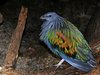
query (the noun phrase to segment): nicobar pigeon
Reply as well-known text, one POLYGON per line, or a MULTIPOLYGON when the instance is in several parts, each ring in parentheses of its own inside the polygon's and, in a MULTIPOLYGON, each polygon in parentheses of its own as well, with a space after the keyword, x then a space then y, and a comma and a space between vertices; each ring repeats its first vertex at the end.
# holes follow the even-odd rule
POLYGON ((63 58, 62 59, 58 64, 55 65, 58 67, 65 61, 67 62, 76 68, 81 70, 84 71, 89 71, 93 68, 91 67, 96 67, 94 57, 93 57, 91 49, 88 44, 81 32, 69 21, 58 15, 54 12, 51 12, 47 13, 40 17, 40 19, 44 19, 46 21, 42 24, 41 28, 40 39, 42 41, 48 46, 51 51, 57 55, 59 55, 63 58))

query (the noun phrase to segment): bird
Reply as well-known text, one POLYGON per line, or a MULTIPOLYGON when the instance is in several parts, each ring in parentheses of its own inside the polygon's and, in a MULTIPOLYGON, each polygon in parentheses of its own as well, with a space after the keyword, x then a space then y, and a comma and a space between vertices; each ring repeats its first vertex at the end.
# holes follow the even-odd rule
POLYGON ((45 20, 41 26, 41 31, 39 35, 40 36, 40 40, 44 42, 51 51, 55 54, 61 57, 62 59, 59 63, 55 65, 58 68, 64 61, 68 62, 68 63, 76 68, 86 72, 90 71, 93 67, 96 67, 95 62, 93 55, 93 53, 90 47, 82 34, 74 24, 64 18, 60 16, 54 12, 49 12, 45 14, 40 17, 40 19, 45 20))

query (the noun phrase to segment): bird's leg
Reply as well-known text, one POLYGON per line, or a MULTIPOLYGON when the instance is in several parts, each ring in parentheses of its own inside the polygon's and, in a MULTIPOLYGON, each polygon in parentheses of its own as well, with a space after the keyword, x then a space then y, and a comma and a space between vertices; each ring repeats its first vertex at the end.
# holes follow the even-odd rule
POLYGON ((53 66, 56 66, 56 70, 64 61, 64 59, 63 59, 57 64, 53 66))

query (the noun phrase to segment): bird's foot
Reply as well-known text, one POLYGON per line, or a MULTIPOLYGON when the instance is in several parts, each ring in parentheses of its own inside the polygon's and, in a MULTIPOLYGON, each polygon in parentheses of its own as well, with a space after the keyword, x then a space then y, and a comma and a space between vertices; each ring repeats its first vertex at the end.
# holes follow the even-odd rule
POLYGON ((62 59, 58 64, 52 65, 57 67, 56 68, 56 69, 61 65, 61 66, 65 66, 61 64, 64 62, 64 59, 62 59))
POLYGON ((60 64, 56 64, 52 66, 56 66, 56 70, 59 66, 65 66, 63 64, 59 65, 60 64))

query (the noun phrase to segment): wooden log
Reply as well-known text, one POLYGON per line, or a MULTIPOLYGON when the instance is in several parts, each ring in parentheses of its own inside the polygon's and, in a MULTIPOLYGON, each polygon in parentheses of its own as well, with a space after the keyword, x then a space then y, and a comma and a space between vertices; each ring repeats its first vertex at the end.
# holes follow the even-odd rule
MULTIPOLYGON (((6 57, 4 62, 2 71, 3 73, 7 73, 7 75, 9 75, 9 73, 15 73, 14 72, 14 68, 15 70, 16 63, 18 56, 18 51, 19 49, 22 36, 25 26, 26 19, 27 17, 27 13, 28 9, 23 7, 22 5, 21 11, 19 15, 18 24, 12 36, 11 41, 9 45, 8 49, 6 53, 6 57)), ((13 75, 15 74, 11 74, 13 75)))

